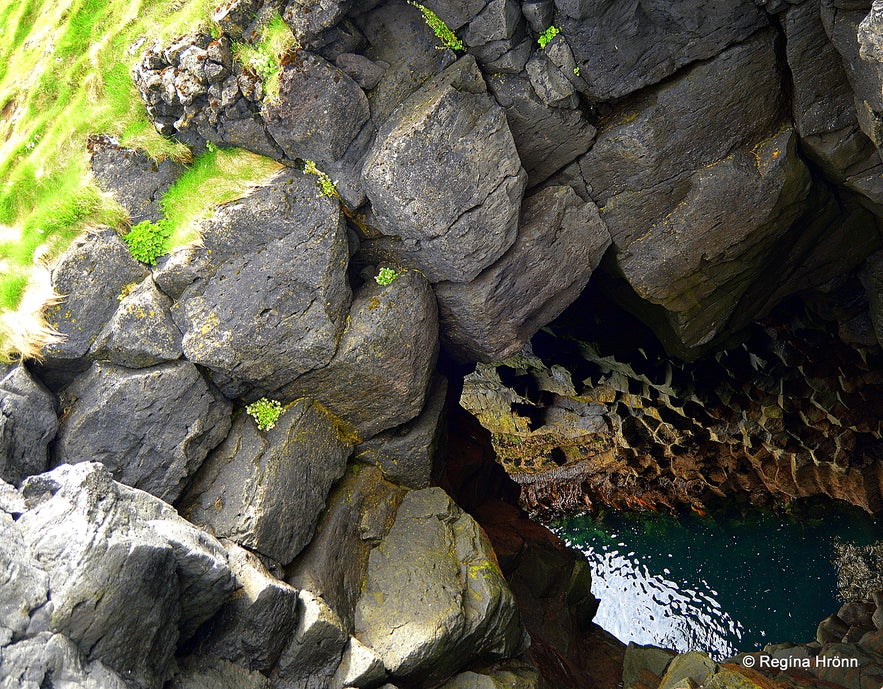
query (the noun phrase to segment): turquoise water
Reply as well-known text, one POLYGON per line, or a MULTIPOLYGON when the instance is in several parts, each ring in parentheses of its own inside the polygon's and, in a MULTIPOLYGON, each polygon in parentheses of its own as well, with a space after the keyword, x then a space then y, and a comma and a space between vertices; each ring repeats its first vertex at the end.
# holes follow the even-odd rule
POLYGON ((623 641, 658 645, 682 651, 703 650, 719 660, 741 651, 758 650, 768 643, 791 641, 797 643, 813 640, 818 622, 839 608, 833 559, 835 538, 861 545, 883 538, 883 524, 855 511, 835 510, 829 506, 795 518, 759 512, 732 518, 704 518, 694 514, 679 517, 609 511, 596 517, 580 516, 553 523, 550 528, 571 546, 585 553, 593 571, 593 594, 601 600, 595 622, 623 641))

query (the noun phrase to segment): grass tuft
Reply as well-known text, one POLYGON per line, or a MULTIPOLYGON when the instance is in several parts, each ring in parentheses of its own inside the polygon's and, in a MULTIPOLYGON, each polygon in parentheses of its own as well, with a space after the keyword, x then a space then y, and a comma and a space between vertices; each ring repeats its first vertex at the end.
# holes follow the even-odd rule
POLYGON ((233 43, 233 53, 236 60, 261 79, 265 100, 272 102, 279 97, 279 76, 282 70, 282 60, 291 51, 298 47, 296 39, 277 11, 261 29, 258 41, 253 44, 239 42, 233 43))

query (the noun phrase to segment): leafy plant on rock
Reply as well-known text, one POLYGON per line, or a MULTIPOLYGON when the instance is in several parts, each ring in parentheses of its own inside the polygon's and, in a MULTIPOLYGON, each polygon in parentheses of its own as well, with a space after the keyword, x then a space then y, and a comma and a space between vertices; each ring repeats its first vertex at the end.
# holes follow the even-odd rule
POLYGON ((444 46, 439 49, 445 48, 457 51, 465 51, 466 47, 463 43, 436 13, 425 6, 412 0, 408 2, 421 11, 427 24, 444 46))
POLYGON ((386 267, 382 267, 375 278, 376 284, 383 286, 388 286, 399 277, 399 273, 394 269, 386 267))
POLYGON ((123 238, 134 258, 144 264, 155 265, 158 257, 166 253, 171 232, 170 224, 164 220, 155 223, 145 220, 135 225, 123 238))
POLYGON ((541 48, 545 49, 548 44, 560 33, 560 29, 556 26, 552 25, 542 32, 538 38, 538 43, 541 48))
POLYGON ((255 421, 259 430, 264 431, 268 431, 275 427, 276 423, 284 410, 283 406, 279 401, 268 399, 264 397, 246 406, 246 411, 255 421))

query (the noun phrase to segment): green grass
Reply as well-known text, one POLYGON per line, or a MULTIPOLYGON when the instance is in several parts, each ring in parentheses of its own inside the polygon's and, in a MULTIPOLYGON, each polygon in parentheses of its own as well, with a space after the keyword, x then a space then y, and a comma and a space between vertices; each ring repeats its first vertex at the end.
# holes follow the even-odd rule
MULTIPOLYGON (((41 264, 58 256, 77 235, 89 228, 107 224, 124 231, 128 221, 124 211, 97 187, 91 176, 86 142, 90 134, 114 134, 124 146, 141 149, 157 159, 169 156, 186 163, 191 157, 187 147, 158 135, 149 121, 129 73, 145 48, 155 40, 165 41, 196 29, 216 30, 208 19, 216 3, 211 0, 24 0, 0 4, 0 162, 0 360, 38 353, 36 346, 29 348, 24 334, 30 327, 41 341, 39 303, 27 298, 46 277, 41 264)), ((276 164, 243 151, 213 151, 199 159, 167 196, 165 208, 172 231, 171 243, 194 240, 193 222, 210 213, 212 205, 240 196, 277 169, 276 164)), ((265 29, 262 44, 268 50, 288 50, 285 24, 275 18, 265 29)))
POLYGON ((261 30, 259 39, 255 44, 239 43, 234 43, 233 48, 234 56, 240 63, 253 71, 261 79, 266 101, 278 99, 279 91, 279 77, 282 67, 282 61, 286 54, 296 46, 296 40, 290 29, 277 12, 261 30))
POLYGON ((420 10, 424 17, 426 24, 432 29, 436 36, 442 43, 441 49, 450 49, 456 51, 466 51, 466 46, 445 23, 440 17, 427 7, 413 0, 408 0, 408 4, 413 6, 420 10))

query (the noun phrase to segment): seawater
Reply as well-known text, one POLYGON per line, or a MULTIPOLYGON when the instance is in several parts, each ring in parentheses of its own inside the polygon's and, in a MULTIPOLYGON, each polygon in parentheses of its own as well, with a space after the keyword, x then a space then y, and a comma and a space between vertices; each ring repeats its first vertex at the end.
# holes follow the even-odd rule
POLYGON ((839 608, 833 546, 838 539, 861 546, 883 538, 883 525, 861 512, 827 506, 796 516, 782 516, 760 510, 736 516, 702 517, 692 513, 676 517, 667 514, 606 511, 594 517, 585 515, 554 522, 549 526, 570 546, 584 553, 593 571, 593 593, 601 602, 594 622, 624 641, 661 646, 681 651, 702 650, 719 661, 740 652, 758 650, 768 643, 791 641, 797 643, 813 640, 818 623, 839 608))

